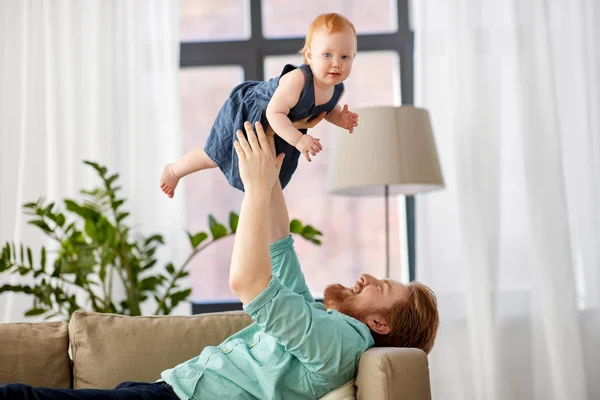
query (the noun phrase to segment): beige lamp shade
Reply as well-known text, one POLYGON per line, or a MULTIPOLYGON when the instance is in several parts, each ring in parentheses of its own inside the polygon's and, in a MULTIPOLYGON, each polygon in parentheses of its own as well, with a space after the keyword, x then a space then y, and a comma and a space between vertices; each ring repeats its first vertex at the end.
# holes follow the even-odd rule
POLYGON ((384 106, 358 109, 359 125, 352 134, 340 128, 329 165, 328 190, 332 194, 365 196, 374 195, 383 195, 387 184, 390 194, 404 194, 408 195, 442 189, 444 184, 428 111, 411 106, 384 106))

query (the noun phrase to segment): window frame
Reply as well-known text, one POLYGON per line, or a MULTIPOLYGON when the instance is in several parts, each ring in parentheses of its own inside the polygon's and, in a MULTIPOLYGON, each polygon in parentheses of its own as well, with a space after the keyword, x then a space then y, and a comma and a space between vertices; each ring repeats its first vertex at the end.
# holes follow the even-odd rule
MULTIPOLYGON (((267 38, 263 36, 262 11, 262 0, 248 0, 250 17, 250 38, 246 40, 181 42, 180 47, 180 68, 215 66, 239 66, 243 68, 245 80, 264 80, 264 62, 267 57, 293 54, 303 47, 305 38, 267 38)), ((392 33, 372 34, 357 34, 359 51, 395 51, 399 56, 401 95, 402 105, 414 105, 414 36, 410 22, 410 0, 389 0, 396 1, 397 21, 398 30, 392 33)), ((415 232, 416 228, 414 196, 405 196, 409 281, 415 280, 416 263, 415 232)), ((242 309, 241 303, 232 301, 215 302, 192 302, 192 314, 242 309)))

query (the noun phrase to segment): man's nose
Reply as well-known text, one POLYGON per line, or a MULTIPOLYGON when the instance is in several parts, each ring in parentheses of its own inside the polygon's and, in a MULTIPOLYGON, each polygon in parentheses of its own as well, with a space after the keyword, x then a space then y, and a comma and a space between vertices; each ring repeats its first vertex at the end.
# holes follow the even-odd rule
POLYGON ((360 280, 363 285, 367 285, 372 283, 377 280, 372 276, 368 274, 363 274, 360 276, 360 280))

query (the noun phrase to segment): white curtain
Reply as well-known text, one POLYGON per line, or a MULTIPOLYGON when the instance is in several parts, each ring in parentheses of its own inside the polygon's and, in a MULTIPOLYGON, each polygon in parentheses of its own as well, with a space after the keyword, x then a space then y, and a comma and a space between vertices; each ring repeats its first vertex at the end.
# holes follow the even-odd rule
MULTIPOLYGON (((42 196, 61 205, 64 197, 79 198, 79 190, 91 187, 99 182, 94 171, 81 163, 84 159, 98 162, 119 173, 127 208, 132 214, 126 221, 140 234, 162 233, 168 244, 159 254, 162 260, 181 261, 187 249, 184 231, 185 223, 183 198, 168 200, 158 188, 158 178, 164 163, 177 157, 182 151, 179 84, 179 6, 178 0, 0 0, 0 244, 9 241, 21 242, 34 247, 45 244, 39 231, 27 225, 21 206, 42 196)), ((23 312, 31 306, 31 298, 4 293, 0 298, 0 322, 24 320, 23 312)), ((0 274, 0 283, 17 282, 19 277, 0 274)), ((182 305, 184 312, 189 313, 189 305, 182 305)))
POLYGON ((415 103, 430 110, 447 187, 443 192, 417 198, 417 248, 418 278, 431 284, 439 297, 441 316, 439 339, 429 359, 434 399, 559 399, 600 399, 600 382, 597 377, 600 360, 600 9, 600 2, 593 0, 417 0, 413 2, 415 38, 415 103))

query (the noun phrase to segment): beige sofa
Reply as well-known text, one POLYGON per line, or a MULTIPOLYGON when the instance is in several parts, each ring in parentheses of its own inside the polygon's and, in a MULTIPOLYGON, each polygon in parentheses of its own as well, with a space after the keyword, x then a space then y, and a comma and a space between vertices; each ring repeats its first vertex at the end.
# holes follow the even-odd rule
MULTIPOLYGON (((64 322, 14 323, 0 324, 0 384, 18 382, 40 387, 75 388, 112 388, 124 381, 156 381, 161 372, 197 355, 208 345, 217 345, 230 335, 248 325, 252 320, 243 312, 228 312, 188 316, 159 316, 133 317, 77 311, 73 315, 69 324, 64 322)), ((427 400, 431 398, 427 357, 423 351, 415 349, 371 348, 361 358, 356 381, 327 395, 323 399, 404 399, 427 400)))

